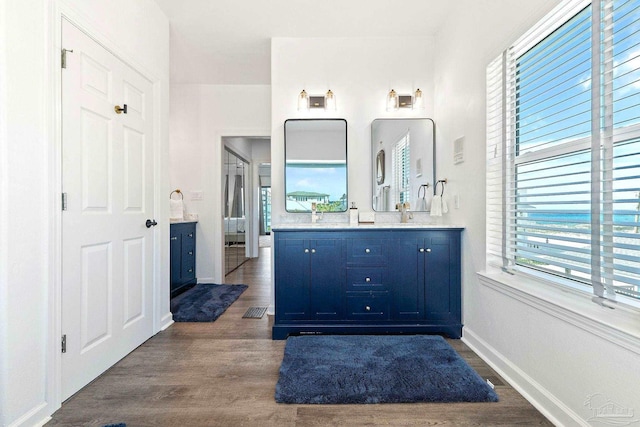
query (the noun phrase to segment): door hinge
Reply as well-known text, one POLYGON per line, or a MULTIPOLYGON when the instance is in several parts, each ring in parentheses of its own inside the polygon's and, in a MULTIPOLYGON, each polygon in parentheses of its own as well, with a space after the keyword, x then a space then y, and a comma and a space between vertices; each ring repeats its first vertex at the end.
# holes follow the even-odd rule
POLYGON ((62 211, 66 211, 67 209, 67 193, 62 193, 62 200, 61 198, 62 206, 62 211))
POLYGON ((67 338, 66 334, 63 334, 61 340, 61 351, 62 353, 66 353, 67 349, 67 338))
POLYGON ((67 52, 69 52, 73 53, 73 50, 64 49, 64 47, 61 52, 61 68, 66 69, 67 67, 67 52))

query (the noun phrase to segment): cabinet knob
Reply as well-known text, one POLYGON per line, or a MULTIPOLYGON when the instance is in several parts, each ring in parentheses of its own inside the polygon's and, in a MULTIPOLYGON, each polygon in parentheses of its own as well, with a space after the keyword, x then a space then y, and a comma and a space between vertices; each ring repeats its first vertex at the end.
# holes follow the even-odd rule
POLYGON ((188 255, 189 253, 189 255, 193 255, 193 251, 189 251, 188 255))
POLYGON ((366 277, 365 280, 365 282, 369 283, 370 281, 371 283, 371 278, 370 277, 366 277))
POLYGON ((316 253, 316 250, 315 249, 311 249, 311 253, 316 253))
POLYGON ((176 237, 171 237, 171 240, 178 240, 178 238, 176 237))
POLYGON ((369 306, 365 306, 365 311, 369 312, 370 310, 371 312, 371 307, 369 306))
POLYGON ((430 252, 429 253, 432 251, 430 250, 432 249, 428 248, 427 247, 426 252, 430 252))
POLYGON ((425 249, 423 248, 419 248, 419 252, 423 253, 424 251, 425 253, 425 249))
POLYGON ((193 233, 189 233, 188 236, 189 237, 193 237, 193 233))
POLYGON ((365 251, 365 253, 370 253, 371 252, 369 248, 366 248, 365 251))
POLYGON ((310 252, 309 249, 304 249, 304 253, 309 253, 310 252))
POLYGON ((188 271, 189 273, 193 272, 193 269, 189 269, 188 271))

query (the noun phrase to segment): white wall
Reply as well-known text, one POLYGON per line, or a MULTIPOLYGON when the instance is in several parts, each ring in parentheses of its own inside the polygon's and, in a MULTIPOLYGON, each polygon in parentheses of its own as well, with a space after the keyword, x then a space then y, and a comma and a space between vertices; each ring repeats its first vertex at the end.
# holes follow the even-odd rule
MULTIPOLYGON (((432 38, 309 38, 305 39, 273 38, 272 43, 272 118, 272 220, 274 224, 299 221, 309 222, 310 214, 285 213, 284 182, 284 142, 283 125, 285 120, 291 118, 343 118, 347 120, 348 155, 348 206, 353 202, 363 211, 372 211, 372 206, 370 125, 374 119, 384 117, 432 117, 434 46, 432 38), (297 96, 303 88, 311 95, 323 94, 330 88, 336 96, 337 108, 335 112, 317 111, 303 112, 297 111, 297 96), (427 102, 424 110, 401 110, 394 112, 386 112, 386 96, 391 88, 400 94, 411 94, 417 87, 421 89, 427 102)), ((326 215, 324 221, 337 220, 345 220, 347 213, 331 213, 326 215)))
MULTIPOLYGON (((196 274, 200 282, 210 282, 223 283, 224 277, 223 263, 224 245, 222 230, 223 207, 222 176, 221 168, 223 146, 222 137, 265 137, 270 135, 270 110, 271 98, 270 87, 265 85, 229 86, 176 84, 171 87, 170 147, 170 185, 171 189, 180 188, 185 194, 186 211, 198 213, 196 274), (190 200, 190 191, 203 191, 203 201, 190 200)), ((242 154, 252 158, 251 151, 242 154)))
MULTIPOLYGON (((124 57, 132 58, 158 79, 162 124, 160 128, 161 148, 168 145, 168 128, 169 40, 168 22, 153 0, 104 0, 88 2, 84 0, 4 0, 1 7, 0 36, 4 48, 0 53, 0 96, 2 149, 0 198, 0 297, 0 419, 0 425, 33 425, 45 419, 59 407, 56 364, 60 336, 55 336, 55 318, 59 319, 59 299, 55 286, 57 277, 54 210, 58 203, 59 191, 51 184, 56 181, 55 121, 52 65, 60 54, 56 42, 60 24, 58 10, 64 10, 97 30, 99 39, 119 48, 124 57)), ((168 243, 163 243, 163 250, 157 261, 166 264, 168 259, 168 243)), ((159 233, 163 242, 168 240, 168 225, 159 233)), ((168 292, 164 301, 158 300, 168 315, 168 292)), ((164 287, 168 290, 168 269, 161 274, 167 279, 164 287)), ((166 171, 166 156, 160 156, 160 163, 164 162, 166 171)), ((168 209, 159 216, 168 218, 168 209)))
POLYGON ((475 1, 465 0, 460 6, 466 11, 444 24, 437 38, 435 57, 435 119, 438 131, 438 166, 449 180, 446 192, 460 196, 460 209, 450 211, 449 220, 466 226, 463 241, 463 286, 464 340, 505 375, 554 422, 565 425, 586 425, 593 412, 587 403, 590 395, 600 393, 605 398, 638 412, 640 408, 637 367, 640 363, 639 323, 637 315, 626 315, 620 310, 602 309, 586 299, 584 307, 565 309, 564 293, 553 291, 545 298, 539 296, 543 286, 538 283, 528 287, 522 282, 510 288, 488 280, 480 281, 475 273, 484 269, 486 240, 485 233, 485 72, 487 64, 552 8, 558 1, 513 2, 509 0, 475 1), (454 166, 452 159, 452 142, 463 135, 465 139, 465 162, 454 166), (622 330, 605 326, 609 322, 618 324, 622 330))

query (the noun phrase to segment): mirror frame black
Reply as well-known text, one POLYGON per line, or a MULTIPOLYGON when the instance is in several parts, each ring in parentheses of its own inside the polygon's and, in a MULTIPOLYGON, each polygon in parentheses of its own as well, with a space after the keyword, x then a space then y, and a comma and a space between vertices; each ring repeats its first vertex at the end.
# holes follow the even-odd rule
POLYGON ((348 133, 347 120, 340 118, 310 118, 298 119, 286 119, 284 123, 284 127, 283 131, 284 135, 284 193, 285 212, 292 214, 301 213, 309 213, 312 211, 291 211, 287 210, 287 184, 286 180, 287 154, 287 122, 301 122, 306 121, 308 122, 313 121, 317 122, 322 121, 340 121, 344 123, 344 136, 345 170, 345 194, 346 198, 345 203, 345 209, 342 211, 329 211, 324 213, 342 213, 347 211, 348 207, 349 174, 348 173, 348 133))

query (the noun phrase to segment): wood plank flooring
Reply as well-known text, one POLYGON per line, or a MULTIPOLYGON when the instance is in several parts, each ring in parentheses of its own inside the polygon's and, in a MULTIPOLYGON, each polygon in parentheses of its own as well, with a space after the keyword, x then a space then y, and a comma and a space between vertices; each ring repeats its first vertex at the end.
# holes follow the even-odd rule
POLYGON ((290 405, 274 403, 274 391, 286 341, 271 341, 269 316, 258 319, 243 319, 242 315, 250 306, 268 306, 270 298, 271 248, 260 248, 260 258, 250 260, 226 278, 228 283, 243 283, 250 286, 233 305, 214 323, 177 323, 153 337, 67 401, 46 426, 101 426, 114 423, 126 423, 127 427, 146 426, 393 426, 527 426, 553 425, 459 340, 448 340, 480 375, 494 382, 500 401, 495 403, 338 405, 290 405))

